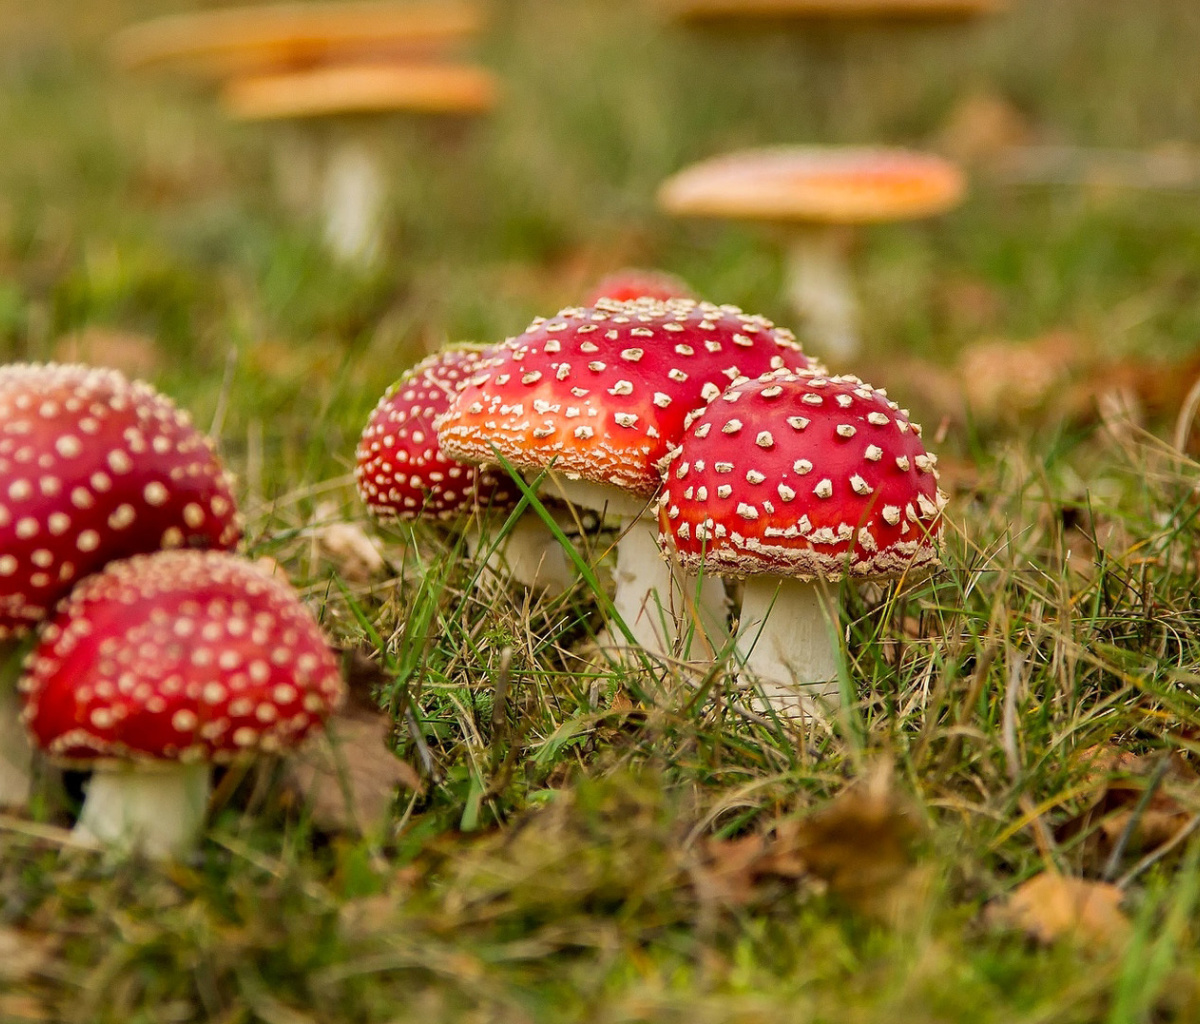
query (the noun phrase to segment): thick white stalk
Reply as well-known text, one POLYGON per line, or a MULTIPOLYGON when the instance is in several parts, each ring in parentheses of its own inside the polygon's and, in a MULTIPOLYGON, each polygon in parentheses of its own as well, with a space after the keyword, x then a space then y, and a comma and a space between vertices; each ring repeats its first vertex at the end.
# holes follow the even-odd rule
POLYGON ((203 828, 211 785, 211 767, 206 764, 179 764, 164 762, 147 766, 131 764, 97 768, 88 783, 85 801, 74 832, 78 838, 127 851, 136 850, 152 858, 163 859, 181 855, 196 846, 203 828))
POLYGON ((334 256, 348 263, 369 264, 379 256, 382 245, 382 221, 387 192, 386 178, 370 140, 361 138, 353 133, 334 138, 325 171, 322 198, 325 240, 334 256))
MULTIPOLYGON (((555 597, 565 592, 575 581, 575 570, 567 554, 536 513, 531 511, 520 517, 489 557, 487 567, 500 576, 510 578, 523 586, 542 591, 548 597, 555 597)), ((464 531, 464 540, 468 553, 474 560, 484 546, 484 537, 480 525, 474 522, 464 531)))
POLYGON ((0 642, 0 808, 23 809, 28 805, 32 783, 32 750, 20 717, 22 703, 15 685, 20 671, 19 644, 8 641, 0 642))
POLYGON ((811 717, 817 708, 834 709, 840 701, 838 682, 839 618, 836 600, 828 585, 820 581, 810 582, 756 575, 745 582, 737 642, 738 658, 744 663, 747 682, 756 687, 766 705, 781 717, 796 718, 811 717))
POLYGON ((804 336, 819 356, 825 356, 839 362, 852 358, 860 352, 859 309, 846 252, 846 230, 830 226, 806 226, 793 231, 787 255, 787 291, 790 302, 805 326, 804 336))

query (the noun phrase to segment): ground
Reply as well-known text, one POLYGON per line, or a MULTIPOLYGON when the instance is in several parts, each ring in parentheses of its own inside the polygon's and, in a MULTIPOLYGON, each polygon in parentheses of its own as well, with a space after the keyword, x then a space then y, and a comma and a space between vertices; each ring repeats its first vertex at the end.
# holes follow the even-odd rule
MULTIPOLYGON (((183 864, 124 863, 72 847, 55 806, 0 819, 0 1019, 96 1022, 573 1021, 1166 1021, 1200 1017, 1198 729, 1197 438, 1187 397, 1200 369, 1200 145, 1195 64, 1200 12, 1185 0, 1020 2, 986 22, 929 28, 679 27, 649 0, 496 0, 479 55, 505 83, 496 115, 470 125, 398 118, 370 126, 394 180, 385 257, 371 270, 336 265, 271 186, 278 132, 226 122, 204 89, 114 71, 105 43, 118 26, 181 5, 132 0, 2 0, 0 21, 0 355, 7 359, 95 358, 149 377, 211 430, 239 480, 250 554, 277 559, 303 592, 344 654, 363 714, 381 706, 395 717, 400 786, 391 816, 365 834, 320 827, 269 775, 228 779, 206 842, 183 864), (600 275, 630 263, 679 273, 702 295, 789 323, 777 240, 756 228, 670 221, 654 211, 656 183, 688 161, 740 145, 795 141, 886 142, 932 147, 966 160, 972 185, 963 207, 932 222, 866 231, 853 252, 864 303, 867 353, 851 368, 908 405, 940 459, 950 502, 942 571, 923 584, 844 590, 846 712, 806 731, 738 714, 720 671, 615 669, 595 657, 596 593, 588 580, 555 602, 535 601, 483 572, 445 531, 368 525, 349 478, 356 438, 381 392, 406 367, 447 340, 498 340, 581 296, 600 275), (351 560, 329 525, 360 525, 386 558, 383 570, 351 560)), ((582 546, 603 577, 604 534, 582 546)))

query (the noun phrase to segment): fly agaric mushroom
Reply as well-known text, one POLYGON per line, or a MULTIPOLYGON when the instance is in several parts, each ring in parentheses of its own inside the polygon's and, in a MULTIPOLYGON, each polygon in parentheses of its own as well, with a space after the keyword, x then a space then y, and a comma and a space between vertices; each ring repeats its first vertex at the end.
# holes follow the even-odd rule
POLYGON ((322 173, 321 198, 325 239, 335 257, 365 264, 377 256, 380 248, 382 216, 389 177, 379 158, 376 134, 365 130, 364 119, 388 113, 464 116, 481 115, 495 106, 497 89, 494 75, 481 68, 455 63, 396 63, 356 64, 250 76, 228 82, 221 95, 224 108, 233 119, 242 121, 325 120, 332 136, 322 173))
POLYGON ((22 716, 33 740, 55 761, 93 770, 76 831, 80 836, 162 857, 186 852, 197 840, 207 806, 211 763, 226 763, 261 752, 277 753, 302 741, 342 701, 343 685, 338 667, 314 618, 291 587, 238 556, 223 551, 163 551, 116 562, 80 583, 61 604, 27 659, 21 689, 25 705, 22 716))
MULTIPOLYGON (((518 469, 534 473, 549 468, 548 489, 585 508, 608 512, 627 527, 617 546, 615 608, 640 645, 659 654, 670 652, 676 636, 663 614, 680 584, 658 554, 655 524, 642 515, 661 484, 658 464, 681 435, 690 416, 736 378, 783 367, 805 369, 812 365, 788 331, 732 307, 681 299, 664 302, 645 299, 629 302, 601 300, 592 308, 569 308, 548 319, 537 318, 526 332, 495 347, 493 360, 465 383, 448 413, 438 421, 439 443, 453 457, 480 463, 494 461, 496 451, 518 469)), ((716 636, 725 626, 724 592, 718 580, 706 580, 698 609, 701 628, 716 636)), ((685 599, 693 589, 683 585, 685 599)))
MULTIPOLYGON (((373 412, 361 436, 356 455, 355 478, 359 495, 372 514, 385 521, 431 518, 452 522, 471 518, 464 537, 472 558, 479 552, 483 537, 478 517, 489 512, 509 511, 519 500, 518 489, 504 473, 449 458, 440 448, 433 421, 450 407, 457 385, 487 364, 490 349, 461 347, 438 352, 404 373, 387 391, 373 412)), ((498 561, 517 582, 559 593, 570 587, 575 578, 565 554, 537 516, 529 512, 514 524, 496 555, 498 561)))
POLYGON ((671 299, 696 299, 695 294, 685 281, 675 275, 661 271, 629 268, 612 273, 601 279, 583 301, 583 306, 592 306, 601 299, 609 299, 615 301, 630 301, 642 298, 648 298, 664 301, 671 299))
POLYGON ((189 12, 158 17, 123 29, 113 40, 113 52, 119 65, 129 71, 169 71, 209 79, 356 62, 436 57, 480 31, 483 19, 477 6, 440 0, 424 3, 363 0, 345 3, 285 3, 189 12))
POLYGON ((919 218, 943 212, 958 204, 966 187, 961 170, 944 158, 898 149, 847 147, 794 146, 746 150, 710 159, 686 168, 663 183, 658 192, 659 206, 673 215, 765 221, 783 226, 789 234, 787 285, 790 302, 805 321, 808 336, 821 353, 842 360, 859 352, 858 309, 846 255, 847 231, 854 225, 919 218))
MULTIPOLYGON (((210 441, 196 430, 187 414, 144 382, 132 382, 116 371, 69 364, 11 364, 0 368, 0 659, 12 656, 20 639, 37 625, 78 579, 98 570, 109 561, 160 548, 187 546, 226 548, 235 545, 240 535, 229 475, 216 458, 210 441)), ((25 802, 29 782, 29 749, 15 722, 11 678, 0 684, 0 805, 25 802)))
POLYGON ((688 21, 739 19, 809 18, 827 20, 932 20, 965 18, 997 12, 1003 7, 1001 0, 663 0, 675 16, 688 21))
POLYGON ((786 715, 810 714, 817 700, 837 702, 837 610, 827 585, 839 581, 921 576, 936 566, 945 498, 937 488, 936 458, 925 450, 918 425, 885 394, 854 377, 780 372, 733 384, 693 422, 672 455, 658 507, 663 546, 673 548, 684 568, 746 578, 737 642, 738 654, 772 708, 786 715))

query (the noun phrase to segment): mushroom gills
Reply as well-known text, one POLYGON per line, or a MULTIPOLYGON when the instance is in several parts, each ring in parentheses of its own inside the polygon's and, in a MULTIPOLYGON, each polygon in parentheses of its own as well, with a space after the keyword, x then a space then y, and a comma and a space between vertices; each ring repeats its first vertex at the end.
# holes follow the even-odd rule
POLYGON ((753 576, 745 581, 736 647, 739 660, 744 666, 743 682, 757 690, 765 707, 784 718, 812 718, 817 711, 834 709, 841 703, 838 681, 838 607, 828 584, 820 580, 808 582, 769 576, 753 576))
POLYGON ((184 853, 194 847, 203 828, 210 793, 211 767, 205 763, 180 764, 157 761, 151 765, 133 763, 98 766, 87 785, 86 797, 73 833, 75 837, 86 842, 95 841, 112 848, 138 851, 153 859, 164 859, 184 853))

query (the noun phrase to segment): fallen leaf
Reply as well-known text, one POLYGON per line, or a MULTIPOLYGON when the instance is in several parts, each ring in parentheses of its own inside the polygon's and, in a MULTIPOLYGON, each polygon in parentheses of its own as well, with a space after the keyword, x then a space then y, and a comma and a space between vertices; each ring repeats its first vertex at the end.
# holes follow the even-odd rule
POLYGON ((162 357, 153 338, 142 334, 96 326, 89 326, 61 337, 55 342, 53 350, 55 361, 69 363, 79 362, 116 369, 131 378, 152 378, 162 366, 162 357))
POLYGON ((984 917, 990 924, 1022 930, 1038 942, 1048 944, 1064 938, 1072 939, 1086 946, 1110 949, 1123 945, 1130 935, 1130 921, 1120 909, 1123 893, 1117 886, 1108 883, 1075 878, 1047 872, 1037 875, 1023 883, 1005 899, 988 907, 984 917))
POLYGON ((332 832, 350 830, 369 832, 383 823, 399 788, 420 791, 422 783, 415 769, 393 753, 388 744, 392 726, 390 718, 382 713, 350 706, 327 722, 325 734, 288 763, 286 782, 310 810, 313 823, 320 829, 332 832))
POLYGON ((990 164, 1009 149, 1029 144, 1033 134, 1027 120, 1007 98, 993 92, 976 92, 966 96, 954 106, 938 135, 938 147, 949 156, 969 164, 990 164))
POLYGON ((0 927, 0 982, 16 982, 24 980, 35 974, 52 959, 57 946, 56 940, 11 928, 0 927))
POLYGON ((978 342, 963 349, 957 363, 959 382, 967 403, 976 417, 984 421, 1014 423, 1022 416, 1054 404, 1055 398, 1064 392, 1068 381, 1082 361, 1085 347, 1078 337, 1066 331, 1056 331, 1039 338, 1021 343, 993 340, 978 342))
POLYGON ((1084 781, 1094 783, 1093 795, 1082 810, 1055 829, 1056 840, 1065 843, 1077 839, 1077 860, 1086 872, 1095 873, 1104 868, 1121 836, 1129 830, 1124 849, 1125 856, 1141 856, 1170 841, 1191 822, 1196 813, 1200 813, 1200 775, 1180 751, 1140 755, 1113 747, 1090 747, 1079 755, 1081 765, 1085 767, 1084 781), (1168 759, 1165 773, 1144 807, 1138 808, 1153 775, 1159 769, 1164 756, 1168 759))

